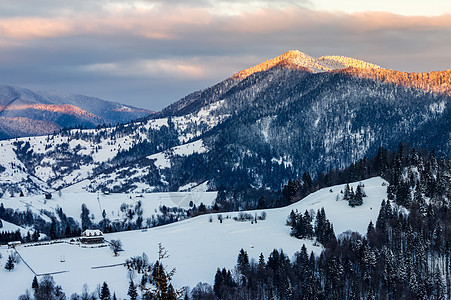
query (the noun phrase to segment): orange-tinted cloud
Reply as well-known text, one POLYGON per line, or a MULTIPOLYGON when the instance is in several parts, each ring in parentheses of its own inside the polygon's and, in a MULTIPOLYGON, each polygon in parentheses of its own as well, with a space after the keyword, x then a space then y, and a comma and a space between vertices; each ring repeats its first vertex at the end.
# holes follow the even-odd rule
POLYGON ((342 28, 349 32, 358 32, 382 30, 410 30, 419 31, 443 28, 447 28, 451 29, 451 14, 444 14, 440 16, 404 16, 383 12, 362 12, 350 14, 339 12, 315 11, 297 7, 292 7, 279 10, 261 10, 244 15, 233 17, 234 19, 226 24, 227 30, 241 32, 239 31, 259 34, 266 33, 274 33, 284 31, 291 31, 314 30, 319 27, 325 27, 330 26, 330 29, 342 28))
POLYGON ((74 31, 74 27, 71 21, 66 19, 33 18, 8 18, 6 19, 0 19, 0 36, 6 37, 8 38, 21 40, 25 39, 46 38, 55 37, 67 34, 74 31))
POLYGON ((438 16, 402 16, 384 12, 364 12, 358 13, 351 14, 349 20, 343 20, 350 30, 365 31, 390 30, 424 31, 445 28, 451 29, 451 14, 445 14, 438 16))
POLYGON ((335 12, 315 11, 295 6, 280 9, 266 8, 234 15, 224 16, 217 16, 208 9, 196 8, 181 8, 161 7, 150 10, 115 10, 105 15, 92 13, 81 16, 75 16, 52 18, 12 18, 0 19, 0 36, 21 40, 43 38, 51 38, 63 36, 84 34, 93 35, 112 35, 120 33, 131 35, 137 35, 152 39, 167 39, 180 38, 180 32, 192 31, 227 32, 258 34, 280 33, 286 31, 293 32, 320 28, 341 29, 351 32, 359 32, 383 30, 408 30, 412 31, 432 30, 442 28, 451 28, 451 14, 430 17, 418 16, 403 16, 382 12, 364 12, 349 14, 335 12))
POLYGON ((137 9, 133 10, 115 10, 111 11, 107 14, 100 12, 97 14, 93 12, 84 14, 80 16, 75 14, 70 16, 54 18, 50 17, 32 17, 0 18, 0 37, 6 37, 12 39, 22 40, 44 38, 51 38, 74 35, 110 35, 120 33, 125 33, 131 35, 138 35, 153 39, 167 39, 174 38, 174 28, 182 28, 205 26, 212 22, 212 17, 207 10, 198 8, 171 9, 167 8, 162 8, 149 11, 137 9))

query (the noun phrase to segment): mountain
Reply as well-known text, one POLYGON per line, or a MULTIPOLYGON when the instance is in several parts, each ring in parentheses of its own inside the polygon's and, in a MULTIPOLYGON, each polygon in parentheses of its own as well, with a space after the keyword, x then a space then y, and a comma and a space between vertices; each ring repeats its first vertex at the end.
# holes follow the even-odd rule
POLYGON ((59 130, 64 127, 81 127, 94 128, 99 125, 110 124, 126 123, 132 120, 148 116, 152 111, 137 108, 88 96, 66 94, 54 92, 37 92, 23 88, 4 85, 0 85, 0 139, 50 134, 59 130))
POLYGON ((3 158, 0 162, 0 193, 7 197, 10 193, 29 192, 67 188, 80 191, 140 192, 185 190, 202 183, 208 183, 208 189, 236 191, 234 200, 244 208, 252 205, 244 204, 248 189, 280 191, 283 185, 307 172, 313 177, 333 168, 342 168, 367 156, 374 156, 380 146, 395 150, 400 143, 407 143, 414 147, 433 150, 440 156, 451 156, 451 116, 449 86, 451 70, 417 74, 392 71, 360 60, 338 56, 326 56, 316 59, 297 51, 289 51, 281 56, 237 73, 229 78, 207 89, 190 94, 159 112, 145 119, 114 127, 88 130, 66 130, 54 135, 4 141, 0 150, 3 158))
POLYGON ((163 110, 163 115, 180 115, 198 109, 204 105, 214 102, 221 98, 224 94, 244 79, 255 73, 267 71, 275 67, 279 67, 314 73, 324 72, 344 69, 349 67, 364 68, 379 69, 380 67, 376 65, 359 60, 341 56, 326 56, 316 59, 305 54, 299 51, 295 51, 291 50, 275 58, 266 61, 262 63, 239 72, 235 74, 231 77, 216 85, 203 91, 196 92, 189 95, 177 102, 169 106, 163 110))

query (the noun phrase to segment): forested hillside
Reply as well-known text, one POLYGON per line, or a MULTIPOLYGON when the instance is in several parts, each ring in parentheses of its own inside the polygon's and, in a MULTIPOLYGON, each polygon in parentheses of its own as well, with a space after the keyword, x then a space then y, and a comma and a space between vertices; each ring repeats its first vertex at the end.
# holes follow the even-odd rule
MULTIPOLYGON (((388 199, 381 199, 382 203, 376 223, 369 223, 366 235, 351 232, 341 235, 337 238, 333 235, 324 240, 321 234, 326 221, 319 211, 314 222, 311 218, 303 225, 305 230, 311 230, 312 236, 303 236, 303 238, 314 238, 326 247, 319 257, 308 253, 305 246, 291 259, 280 248, 268 253, 267 260, 262 252, 259 261, 249 261, 247 253, 243 250, 239 253, 235 270, 218 269, 214 281, 213 294, 219 299, 382 299, 451 299, 451 277, 450 273, 451 253, 451 212, 450 208, 451 194, 451 161, 447 159, 437 159, 433 153, 422 154, 402 146, 397 153, 388 153, 381 149, 378 155, 368 161, 362 161, 356 166, 326 175, 323 180, 327 181, 336 176, 342 180, 365 177, 368 171, 379 173, 390 182, 387 188, 388 199)), ((352 222, 351 214, 348 222, 352 222)))

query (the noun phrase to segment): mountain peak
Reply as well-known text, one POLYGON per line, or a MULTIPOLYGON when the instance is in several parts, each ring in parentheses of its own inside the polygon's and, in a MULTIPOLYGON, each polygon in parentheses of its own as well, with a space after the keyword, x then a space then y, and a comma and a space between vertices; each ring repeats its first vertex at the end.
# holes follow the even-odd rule
POLYGON ((344 69, 349 67, 360 68, 367 68, 378 69, 380 66, 362 61, 357 59, 341 56, 324 56, 318 59, 316 59, 298 50, 290 50, 279 56, 239 72, 233 75, 233 78, 238 79, 243 79, 255 73, 265 71, 277 65, 289 68, 303 70, 314 73, 324 72, 328 72, 340 69, 344 69))
POLYGON ((243 79, 255 73, 265 71, 272 68, 277 65, 281 65, 288 68, 300 69, 312 72, 317 72, 326 71, 322 65, 318 64, 315 58, 309 56, 304 53, 297 50, 290 50, 279 56, 272 59, 266 61, 257 65, 241 71, 233 75, 233 78, 238 79, 243 79))

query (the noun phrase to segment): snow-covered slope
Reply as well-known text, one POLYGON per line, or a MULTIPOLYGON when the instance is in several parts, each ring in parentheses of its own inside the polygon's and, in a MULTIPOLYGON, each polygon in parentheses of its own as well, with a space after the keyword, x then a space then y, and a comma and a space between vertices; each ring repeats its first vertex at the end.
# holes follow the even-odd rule
POLYGON ((189 141, 218 124, 223 116, 216 118, 210 118, 206 108, 194 116, 190 115, 173 118, 168 126, 168 118, 152 119, 145 121, 123 125, 121 129, 113 128, 74 130, 49 136, 41 136, 0 141, 0 194, 7 197, 22 191, 26 194, 35 193, 40 190, 54 190, 76 184, 78 188, 71 191, 93 191, 99 188, 112 190, 122 183, 121 178, 127 181, 136 178, 135 185, 126 191, 145 192, 153 191, 158 182, 144 182, 140 179, 156 168, 167 168, 170 164, 170 158, 174 156, 184 156, 207 151, 201 140, 189 141), (158 146, 154 151, 150 149, 144 150, 153 154, 148 156, 149 164, 125 165, 119 167, 111 162, 118 154, 133 150, 139 144, 144 142, 156 143, 149 132, 157 132, 162 140, 168 140, 167 133, 169 125, 174 130, 173 144, 177 146, 167 148, 158 146), (103 167, 102 171, 95 171, 98 167, 103 167), (103 169, 110 169, 106 174, 103 169), (91 177, 96 174, 95 180, 91 177), (111 166, 117 167, 111 170, 111 166))
MULTIPOLYGON (((351 208, 346 201, 341 200, 342 196, 340 192, 345 186, 336 186, 320 190, 292 205, 282 208, 265 210, 266 218, 256 223, 246 222, 238 222, 231 219, 239 213, 222 213, 223 223, 218 222, 218 214, 205 215, 164 226, 145 230, 131 231, 105 235, 107 240, 118 239, 123 242, 123 250, 118 257, 114 257, 108 248, 82 248, 75 244, 62 243, 43 246, 29 247, 19 246, 18 251, 35 272, 39 274, 66 271, 62 273, 53 275, 56 283, 61 285, 68 296, 74 292, 81 293, 83 284, 87 282, 90 292, 94 291, 105 280, 121 299, 127 297, 129 274, 124 266, 101 268, 94 267, 113 265, 123 263, 127 258, 145 253, 149 256, 149 261, 156 261, 159 242, 168 250, 170 257, 165 263, 169 268, 177 267, 173 282, 175 287, 189 286, 193 287, 199 282, 213 283, 215 271, 219 267, 233 268, 236 263, 236 258, 240 249, 246 250, 252 259, 258 259, 260 252, 267 256, 274 249, 282 249, 290 257, 305 244, 309 250, 317 254, 323 249, 310 240, 300 240, 290 236, 290 228, 284 224, 291 210, 316 212, 320 208, 325 207, 326 217, 333 223, 336 235, 351 230, 364 234, 370 221, 375 223, 382 199, 386 199, 386 187, 382 178, 372 178, 362 182, 367 196, 360 207, 351 208)), ((34 274, 21 262, 14 271, 8 272, 2 268, 0 272, 0 285, 3 299, 14 299, 30 287, 34 274)), ((2 247, 0 251, 2 255, 0 265, 4 265, 10 251, 2 247)), ((261 215, 263 211, 250 211, 246 213, 261 215)), ((140 281, 139 275, 134 274, 135 281, 140 281)), ((353 183, 354 188, 359 183, 353 183)))
MULTIPOLYGON (((24 228, 11 223, 0 219, 2 223, 3 226, 0 228, 0 232, 14 232, 18 230, 19 230, 22 236, 26 236, 27 235, 29 231, 28 230, 24 228)), ((30 235, 32 232, 34 231, 30 231, 30 235)))

